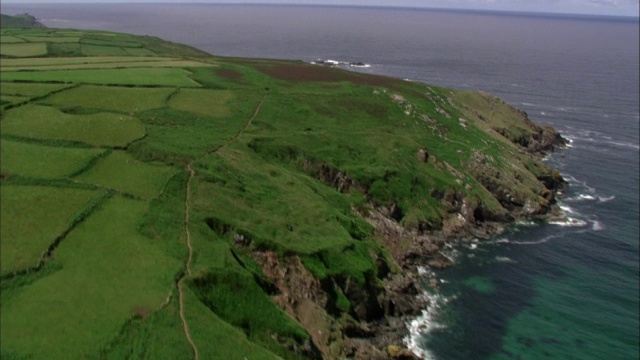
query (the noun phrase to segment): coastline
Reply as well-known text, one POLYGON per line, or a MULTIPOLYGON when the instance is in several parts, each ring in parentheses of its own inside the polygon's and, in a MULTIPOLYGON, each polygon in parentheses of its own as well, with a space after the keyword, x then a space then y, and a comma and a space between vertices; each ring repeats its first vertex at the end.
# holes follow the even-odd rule
MULTIPOLYGON (((574 219, 568 216, 569 212, 556 201, 568 184, 563 177, 553 187, 553 204, 543 213, 532 215, 520 215, 506 222, 489 222, 468 224, 457 229, 452 233, 445 230, 419 234, 414 231, 410 234, 420 246, 416 247, 400 256, 402 271, 398 276, 385 281, 385 288, 391 299, 401 304, 401 315, 387 317, 377 324, 373 324, 371 343, 376 349, 386 349, 386 355, 393 359, 419 359, 428 360, 433 358, 428 349, 419 348, 418 339, 421 335, 444 326, 434 321, 433 316, 448 300, 439 293, 439 285, 442 280, 438 279, 436 271, 457 265, 454 257, 446 255, 446 251, 454 251, 462 246, 474 249, 478 244, 500 236, 509 228, 521 224, 528 224, 532 221, 542 221, 552 224, 566 224, 562 226, 572 226, 574 219)), ((571 141, 558 134, 557 141, 545 145, 543 150, 537 149, 529 154, 541 160, 550 158, 556 148, 571 148, 571 141)), ((396 231, 408 232, 400 227, 395 227, 396 231)), ((375 225, 377 221, 368 221, 375 225)))

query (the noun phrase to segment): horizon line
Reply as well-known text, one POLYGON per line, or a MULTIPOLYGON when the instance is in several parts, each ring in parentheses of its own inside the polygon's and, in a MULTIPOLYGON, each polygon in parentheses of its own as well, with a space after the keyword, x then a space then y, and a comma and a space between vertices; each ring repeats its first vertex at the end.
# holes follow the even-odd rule
POLYGON ((505 15, 535 16, 552 17, 567 17, 587 19, 599 18, 606 19, 631 20, 637 23, 640 19, 640 14, 629 15, 619 14, 599 14, 579 12, 530 11, 524 10, 488 9, 424 6, 408 5, 341 4, 297 3, 292 2, 288 3, 284 2, 280 3, 264 2, 257 1, 255 2, 211 2, 201 1, 175 2, 170 0, 153 2, 120 0, 95 2, 91 1, 48 2, 37 1, 31 2, 27 2, 7 0, 3 0, 2 3, 16 5, 76 5, 80 4, 91 5, 121 4, 136 5, 218 5, 251 6, 285 6, 308 7, 328 7, 351 8, 368 8, 377 9, 381 8, 390 9, 416 10, 477 13, 505 15))

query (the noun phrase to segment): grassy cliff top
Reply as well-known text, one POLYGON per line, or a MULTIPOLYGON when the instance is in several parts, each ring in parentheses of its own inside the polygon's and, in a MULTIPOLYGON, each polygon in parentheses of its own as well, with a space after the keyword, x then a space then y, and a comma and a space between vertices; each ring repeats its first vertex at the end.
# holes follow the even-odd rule
POLYGON ((354 327, 389 316, 384 282, 412 256, 436 256, 438 247, 435 236, 467 236, 489 222, 507 222, 523 217, 544 215, 552 207, 560 176, 533 155, 562 142, 553 130, 533 124, 524 113, 487 94, 466 92, 293 61, 217 57, 189 47, 153 38, 116 33, 67 29, 7 29, 4 15, 0 39, 0 106, 2 214, 1 239, 2 313, 0 351, 2 358, 150 358, 214 358, 339 358, 347 355, 354 327))
POLYGON ((37 20, 35 17, 27 13, 12 16, 3 14, 0 14, 0 28, 44 28, 45 26, 39 22, 37 20))

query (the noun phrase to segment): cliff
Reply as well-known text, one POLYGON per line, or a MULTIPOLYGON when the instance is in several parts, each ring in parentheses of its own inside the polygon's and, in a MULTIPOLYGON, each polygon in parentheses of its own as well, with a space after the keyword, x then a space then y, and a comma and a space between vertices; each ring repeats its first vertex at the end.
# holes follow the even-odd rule
POLYGON ((37 20, 35 17, 27 13, 12 16, 3 14, 0 15, 0 28, 45 28, 45 26, 39 22, 37 20))

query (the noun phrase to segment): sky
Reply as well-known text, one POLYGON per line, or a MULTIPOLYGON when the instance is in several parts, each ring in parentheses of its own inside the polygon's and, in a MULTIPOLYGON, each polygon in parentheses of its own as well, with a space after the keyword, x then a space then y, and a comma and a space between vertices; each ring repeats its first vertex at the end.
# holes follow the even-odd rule
POLYGON ((248 1, 236 0, 2 0, 3 3, 116 3, 245 3, 292 4, 350 5, 363 6, 400 6, 434 8, 484 10, 512 11, 579 14, 602 15, 614 15, 639 17, 639 0, 252 0, 248 1))

